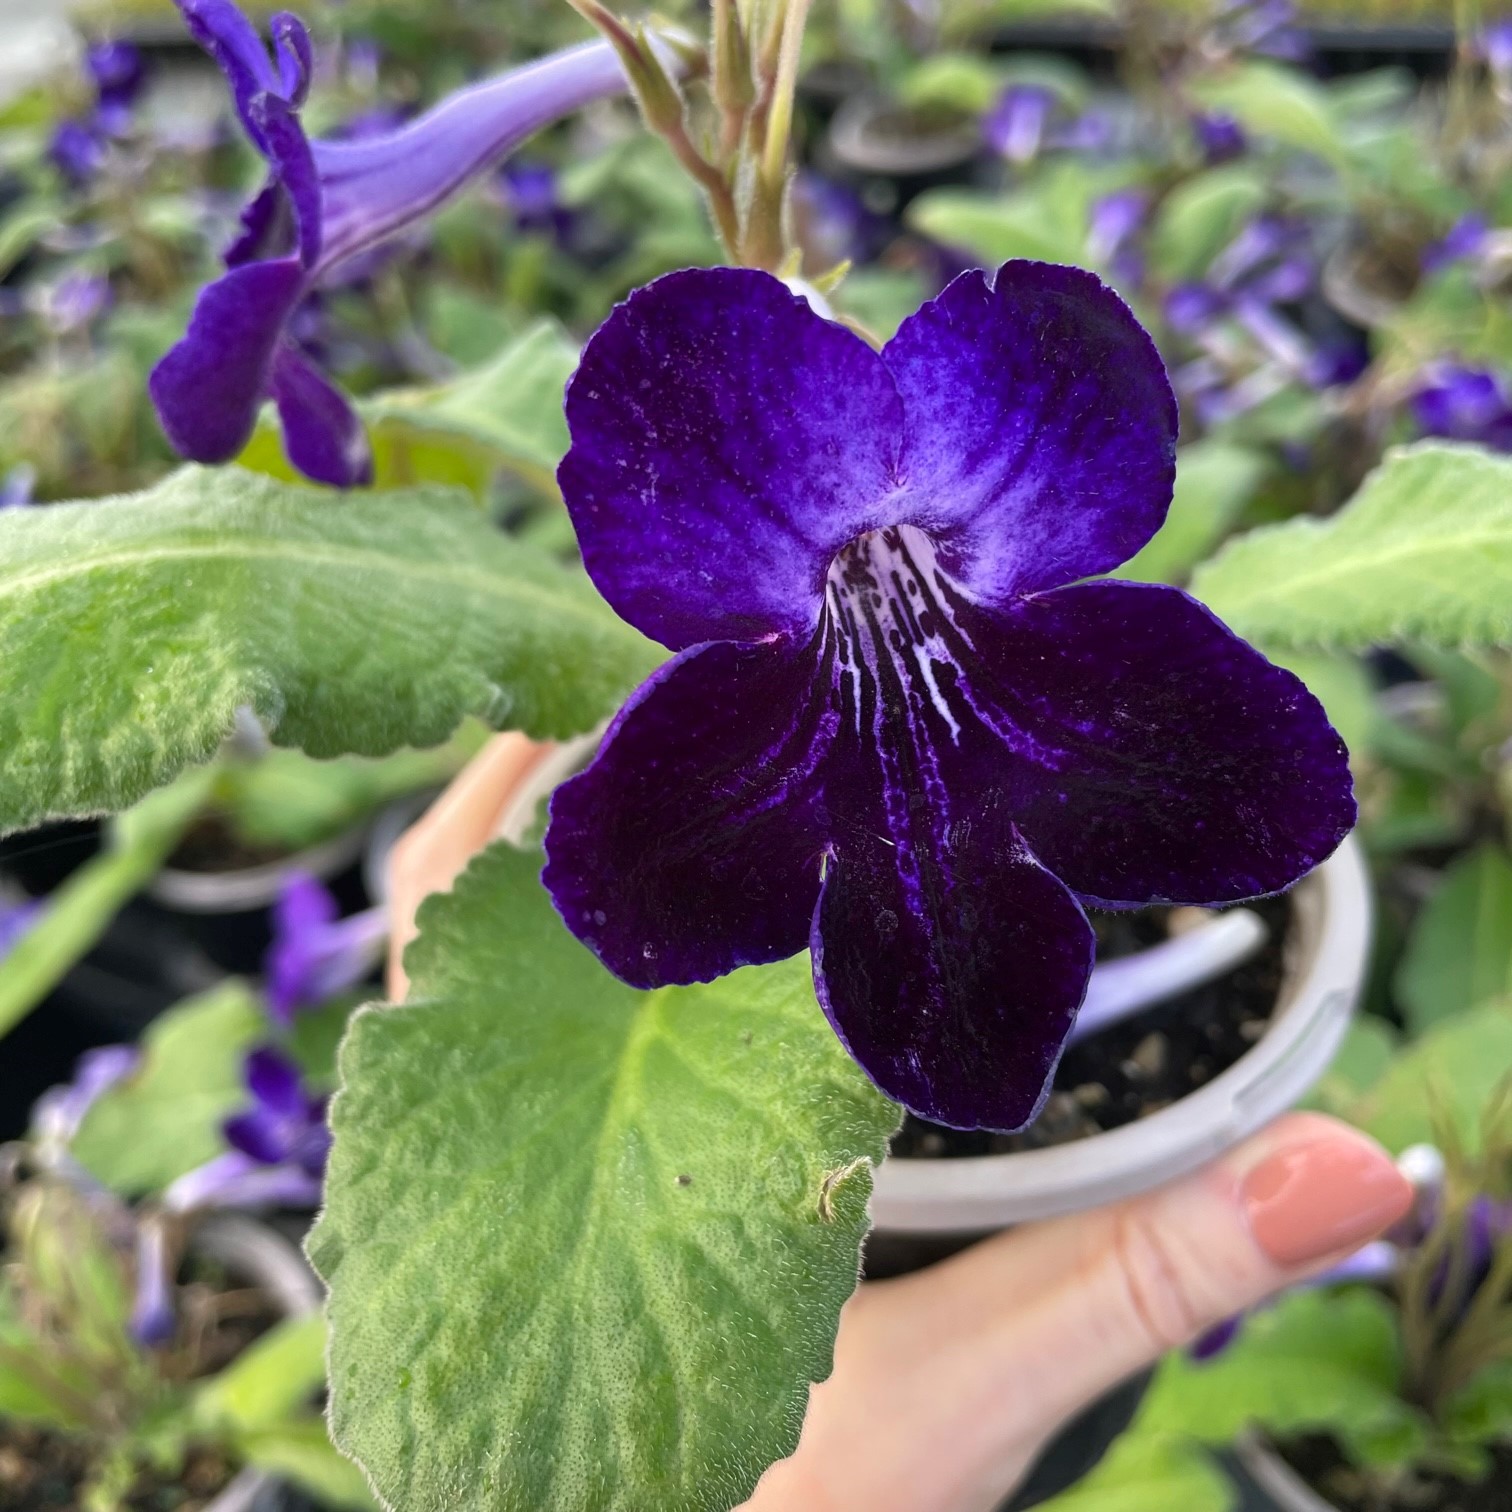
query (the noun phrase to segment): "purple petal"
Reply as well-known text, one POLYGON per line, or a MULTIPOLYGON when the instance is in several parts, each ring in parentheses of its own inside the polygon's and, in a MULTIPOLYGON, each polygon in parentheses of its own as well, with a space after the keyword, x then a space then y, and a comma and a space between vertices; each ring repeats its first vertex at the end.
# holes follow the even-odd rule
MULTIPOLYGON (((300 259, 307 269, 313 269, 320 258, 322 246, 322 191, 310 143, 297 116, 290 105, 276 96, 262 95, 252 102, 252 114, 260 129, 270 164, 292 209, 300 259)), ((245 222, 239 244, 246 238, 245 222)))
POLYGON ((1035 855, 1084 899, 1110 906, 1137 906, 1159 901, 1211 905, 1272 893, 1292 884, 1332 852, 1356 820, 1347 751, 1316 700, 1292 673, 1274 666, 1179 589, 1105 581, 1060 589, 992 617, 963 607, 957 613, 974 658, 965 672, 973 693, 1007 744, 1024 758, 1013 800, 1014 815, 1035 855))
POLYGON ((903 397, 907 423, 903 468, 911 494, 911 520, 931 533, 944 564, 970 597, 991 604, 1109 570, 1132 556, 1162 523, 1172 495, 1177 417, 1175 400, 1156 349, 1125 304, 1093 275, 1077 269, 1015 261, 999 270, 994 285, 979 271, 964 274, 904 324, 882 353, 903 397))
POLYGON ((1006 88, 982 122, 983 139, 991 148, 1016 165, 1022 165, 1032 161, 1039 152, 1050 113, 1057 101, 1053 92, 1044 86, 1017 84, 1006 88))
POLYGON ((298 352, 286 344, 276 357, 270 386, 283 428, 285 449, 292 464, 307 477, 336 488, 352 488, 372 483, 373 458, 365 427, 344 393, 298 352))
POLYGON ((306 100, 313 71, 313 53, 308 30, 300 18, 287 11, 273 15, 270 25, 281 96, 291 107, 299 108, 306 100))
POLYGON ((307 1116, 307 1103, 298 1066, 279 1051, 270 1046, 262 1046, 249 1053, 244 1064, 244 1076, 247 1087, 259 1105, 283 1118, 301 1120, 307 1116))
POLYGON ((135 1297, 129 1326, 132 1337, 138 1344, 148 1348, 160 1348, 170 1343, 176 1331, 173 1289, 174 1279, 169 1270, 170 1265, 166 1229, 162 1221, 149 1219, 140 1224, 137 1232, 135 1297))
POLYGON ((1213 1326, 1199 1336, 1188 1348, 1188 1357, 1196 1363, 1206 1363, 1226 1352, 1242 1331, 1247 1315, 1240 1312, 1213 1326))
POLYGON ((195 41, 210 55, 229 83, 237 111, 247 132, 261 149, 264 145, 260 125, 253 116, 252 102, 260 93, 279 94, 282 84, 259 32, 231 0, 177 0, 187 26, 195 41))
POLYGON ((895 386, 875 353, 851 332, 822 318, 772 276, 750 270, 702 269, 670 274, 632 295, 593 336, 566 396, 573 445, 558 474, 589 573, 612 606, 633 625, 675 650, 712 639, 749 640, 785 630, 806 639, 819 619, 826 573, 838 549, 861 532, 896 517, 893 457, 902 422, 895 386))
POLYGON ((312 145, 324 192, 325 249, 322 270, 430 213, 463 184, 547 124, 597 99, 623 92, 627 84, 614 50, 603 41, 570 48, 450 95, 432 109, 391 134, 351 141, 318 141, 312 145))
POLYGON ((282 1123, 263 1109, 255 1109, 228 1118, 222 1122, 222 1135, 231 1147, 261 1165, 273 1166, 282 1163, 290 1154, 282 1123))
POLYGON ((838 845, 826 871, 811 941, 818 999, 845 1046, 882 1091, 922 1117, 950 1127, 1013 1130, 1030 1122, 1041 1107, 1092 966, 1094 943, 1091 929, 1072 895, 1026 851, 1003 809, 976 810, 976 822, 964 827, 950 805, 911 809, 908 790, 878 790, 869 828, 858 827, 838 845))
POLYGON ((228 268, 254 261, 287 256, 294 250, 294 241, 290 233, 289 200, 276 174, 244 207, 240 213, 237 233, 223 255, 223 260, 228 268))
POLYGON ((259 1163, 240 1150, 229 1150, 175 1179, 164 1192, 162 1201, 165 1212, 182 1213, 216 1205, 223 1191, 236 1188, 248 1175, 262 1169, 259 1163))
POLYGON ((707 980, 742 965, 783 959, 806 947, 826 839, 814 803, 814 771, 835 726, 814 648, 794 649, 781 642, 773 645, 716 644, 688 651, 658 671, 619 715, 594 763, 553 795, 544 880, 566 922, 621 978, 638 987, 707 980))
POLYGON ((177 452, 197 462, 220 463, 236 457, 251 436, 260 404, 268 393, 274 359, 281 343, 283 324, 305 291, 305 273, 297 259, 280 259, 235 267, 200 292, 185 336, 156 365, 149 380, 149 390, 166 435, 177 452))

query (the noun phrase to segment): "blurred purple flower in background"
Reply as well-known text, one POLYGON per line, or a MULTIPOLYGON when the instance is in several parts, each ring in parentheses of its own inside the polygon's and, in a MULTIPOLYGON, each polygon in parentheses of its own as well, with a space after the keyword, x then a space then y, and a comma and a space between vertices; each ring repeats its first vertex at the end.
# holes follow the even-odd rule
POLYGON ((1477 442, 1502 452, 1512 452, 1512 398, 1502 377, 1490 371, 1443 361, 1426 366, 1410 402, 1412 414, 1422 435, 1477 442))
POLYGON ((106 276, 75 268, 39 290, 36 302, 37 313, 54 335, 69 335, 87 328, 109 307, 112 298, 110 284, 106 276))
POLYGON ((1145 191, 1130 188, 1114 192, 1097 200, 1090 210, 1087 254, 1089 262, 1110 271, 1118 283, 1129 288, 1136 288, 1143 282, 1144 258, 1132 241, 1144 226, 1151 199, 1145 191))
POLYGON ((93 44, 86 53, 85 64, 96 90, 95 122, 109 135, 119 135, 129 126, 132 110, 140 95, 145 82, 146 70, 143 55, 135 45, 125 41, 107 41, 93 44))
POLYGON ((1248 139, 1242 127, 1234 117, 1221 113, 1198 113, 1191 115, 1193 132, 1206 163, 1210 166, 1215 166, 1242 156, 1248 149, 1248 139))
POLYGON ((141 1065, 141 1053, 134 1045, 111 1045, 83 1052, 75 1066, 73 1080, 68 1084, 51 1088, 38 1099, 32 1110, 31 1125, 33 1138, 59 1148, 66 1146, 78 1133, 88 1112, 101 1096, 134 1074, 141 1065))
POLYGON ((517 230, 527 234, 545 234, 558 241, 565 240, 572 226, 572 215, 561 202, 559 196, 560 185, 557 171, 548 163, 536 160, 513 160, 504 164, 499 173, 499 184, 504 202, 517 230))
POLYGON ((983 138, 990 148, 1017 167, 1026 165, 1039 155, 1051 113, 1057 102, 1056 94, 1048 87, 1032 84, 1012 84, 1005 88, 982 120, 983 138))
POLYGON ((1460 218, 1442 238, 1425 249, 1421 259, 1422 271, 1430 273, 1479 257, 1486 247, 1491 232, 1486 216, 1478 212, 1470 212, 1460 218))
POLYGON ((1297 8, 1292 0, 1223 0, 1218 9, 1215 33, 1220 45, 1234 52, 1259 54, 1295 63, 1305 62, 1312 54, 1305 32, 1300 29, 1297 8))
POLYGON ((262 400, 271 396, 279 411, 289 460, 306 476, 338 487, 354 486, 370 480, 373 461, 362 424, 345 395, 292 343, 287 324, 300 303, 333 267, 416 224, 488 166, 540 128, 591 101, 626 89, 624 76, 610 44, 597 41, 567 50, 457 92, 397 130, 353 140, 310 139, 298 118, 311 80, 312 48, 305 25, 286 12, 272 18, 272 56, 253 25, 227 0, 178 0, 190 31, 225 73, 243 127, 269 166, 269 181, 243 212, 240 233, 224 255, 228 272, 201 290, 186 334, 155 367, 148 385, 165 431, 177 452, 199 462, 222 462, 234 457, 248 441, 262 400))
POLYGON ((336 899, 313 875, 294 874, 285 885, 274 907, 273 940, 264 963, 269 1014, 280 1024, 288 1026, 301 1008, 315 1006, 361 981, 375 966, 388 932, 387 911, 379 906, 342 919, 336 899))
MULTIPOLYGON (((18 463, 0 478, 0 510, 30 505, 33 501, 38 472, 31 463, 18 463)), ((8 948, 8 921, 13 909, 0 909, 0 960, 8 948)), ((20 905, 24 908, 30 905, 20 905)))
POLYGON ((86 183, 96 175, 104 163, 106 148, 98 134, 85 123, 69 119, 60 124, 53 133, 48 150, 50 160, 70 183, 77 187, 86 183))

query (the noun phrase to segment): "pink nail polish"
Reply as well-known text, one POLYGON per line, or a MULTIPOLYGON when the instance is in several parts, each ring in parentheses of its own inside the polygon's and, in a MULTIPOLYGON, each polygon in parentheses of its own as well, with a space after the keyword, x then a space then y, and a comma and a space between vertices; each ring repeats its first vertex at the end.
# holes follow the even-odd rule
POLYGON ((1368 1241, 1403 1215, 1412 1201, 1412 1187, 1385 1152, 1365 1139, 1342 1133, 1333 1133, 1287 1146, 1266 1157, 1242 1182, 1241 1201, 1256 1242, 1280 1266, 1299 1266, 1368 1241))

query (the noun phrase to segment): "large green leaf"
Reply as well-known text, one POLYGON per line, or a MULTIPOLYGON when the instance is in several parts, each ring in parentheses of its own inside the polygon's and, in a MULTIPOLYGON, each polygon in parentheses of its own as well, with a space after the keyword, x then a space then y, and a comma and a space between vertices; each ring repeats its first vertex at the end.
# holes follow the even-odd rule
POLYGON ((1391 642, 1421 642, 1433 645, 1504 645, 1512 640, 1512 461, 1463 444, 1429 443, 1393 451, 1340 512, 1327 520, 1299 519, 1253 532, 1233 542, 1195 576, 1192 590, 1242 635, 1280 645, 1333 644, 1356 648, 1391 642))
POLYGON ((1336 161, 1344 157, 1344 148, 1331 99, 1323 87, 1300 71, 1267 60, 1253 59, 1235 63, 1221 73, 1195 83, 1192 91, 1206 108, 1231 114, 1252 132, 1336 161))
POLYGON ((650 645, 614 617, 583 578, 492 529, 465 495, 432 488, 335 496, 237 470, 186 468, 145 494, 4 514, 0 529, 0 832, 50 818, 120 809, 216 751, 240 706, 251 706, 277 742, 319 756, 374 755, 442 742, 468 714, 539 735, 563 736, 592 727, 657 660, 650 645))
POLYGON ((639 993, 614 980, 559 922, 538 879, 540 856, 498 845, 474 863, 451 894, 422 908, 420 941, 410 950, 411 1001, 359 1013, 343 1047, 325 1211, 309 1252, 330 1285, 332 1424, 336 1443, 363 1463, 384 1499, 405 1512, 724 1512, 748 1495, 765 1466, 794 1449, 810 1382, 828 1375, 839 1309, 855 1285, 871 1173, 898 1116, 846 1057, 814 1002, 806 958, 737 972, 711 985, 639 993))
POLYGON ((1136 1421, 1136 1431, 1182 1435, 1216 1445, 1228 1444, 1248 1426, 1258 1423, 1279 1437, 1316 1430, 1330 1432, 1361 1460, 1389 1462, 1407 1458, 1424 1440, 1427 1422, 1400 1396, 1401 1347, 1391 1303, 1374 1291, 1353 1288, 1341 1291, 1294 1293, 1247 1318, 1239 1338, 1218 1358, 1199 1364, 1178 1353, 1165 1360, 1136 1421))
POLYGON ((206 798, 213 776, 213 767, 190 770, 167 788, 151 794, 121 816, 108 837, 103 850, 75 872, 48 897, 44 911, 5 956, 0 975, 0 1035, 37 1006, 101 937, 121 907, 157 873, 206 798))
POLYGON ((1396 977, 1396 995, 1413 1030, 1420 1032, 1439 1021, 1498 999, 1512 999, 1512 860, 1501 845, 1487 842, 1454 862, 1416 921, 1396 977))

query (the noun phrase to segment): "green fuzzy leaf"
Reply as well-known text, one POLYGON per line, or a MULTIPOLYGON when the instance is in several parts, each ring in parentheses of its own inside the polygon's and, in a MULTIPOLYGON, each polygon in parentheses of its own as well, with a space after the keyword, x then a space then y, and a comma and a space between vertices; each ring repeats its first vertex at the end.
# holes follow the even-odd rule
POLYGON ((1199 1364, 1178 1353, 1164 1361, 1136 1422, 1137 1430, 1183 1435, 1214 1445, 1227 1445, 1250 1425, 1259 1424, 1278 1438, 1314 1430, 1332 1433, 1357 1458, 1365 1462, 1393 1462, 1407 1457, 1427 1439, 1427 1421, 1400 1397, 1401 1349, 1395 1314, 1386 1298, 1362 1287, 1322 1292, 1293 1293, 1247 1319, 1238 1339, 1218 1358, 1199 1364))
POLYGON ((326 1326, 319 1312, 282 1320, 252 1343, 224 1369, 196 1387, 189 1407, 197 1425, 208 1437, 272 1429, 303 1416, 313 1416, 316 1395, 325 1385, 326 1326))
POLYGON ((562 926, 539 882, 540 856, 497 845, 472 864, 451 896, 429 901, 407 961, 413 983, 409 1003, 360 1012, 343 1047, 325 1211, 308 1246, 330 1287, 332 1420, 334 1442, 364 1465, 383 1499, 406 1512, 720 1512, 745 1499, 766 1466, 794 1449, 810 1383, 829 1374, 839 1309, 855 1285, 871 1177, 898 1116, 845 1055, 814 1002, 806 958, 739 971, 709 985, 639 993, 614 980, 562 926))
POLYGON ((89 1111, 72 1145, 73 1153, 91 1173, 114 1190, 129 1195, 162 1191, 174 1179, 223 1151, 218 1124, 247 1099, 241 1076, 244 1053, 269 1036, 269 1026, 261 1001, 246 983, 230 980, 161 1014, 146 1030, 141 1043, 142 1063, 134 1075, 99 1098, 89 1111))
POLYGON ((1330 519, 1298 519, 1250 533, 1234 541, 1194 576, 1193 591, 1241 635, 1276 645, 1330 644, 1359 649, 1391 642, 1491 646, 1512 643, 1512 461, 1463 444, 1427 443, 1391 452, 1348 504, 1330 519))
POLYGON ((0 527, 0 831, 28 827, 49 818, 118 810, 218 750, 240 706, 251 706, 276 742, 322 757, 439 744, 470 714, 536 735, 562 737, 592 727, 658 660, 654 648, 612 615, 584 578, 494 531, 463 494, 427 489, 336 496, 236 470, 188 468, 141 495, 4 514, 0 527))
POLYGON ((1165 521, 1152 539, 1131 559, 1115 572, 1114 576, 1141 581, 1172 583, 1184 582, 1194 567, 1224 538, 1258 488, 1266 466, 1259 452, 1220 440, 1207 439, 1185 447, 1178 452, 1178 465, 1173 499, 1165 521))
POLYGON ((1165 279, 1175 282, 1199 279, 1205 274, 1216 256, 1263 207, 1268 197, 1267 183, 1253 164, 1239 162, 1200 173, 1176 186, 1161 203, 1151 235, 1151 263, 1165 279))
POLYGON ((1089 1474, 1068 1491, 1037 1505, 1040 1512, 1171 1512, 1232 1512, 1238 1503, 1234 1489, 1203 1449, 1177 1434, 1135 1431, 1122 1435, 1089 1474))
POLYGON ((1415 923, 1395 981, 1395 991, 1412 1031, 1420 1033, 1440 1021, 1490 1002, 1512 997, 1512 860, 1501 846, 1489 841, 1453 862, 1415 923))
POLYGON ((1338 161, 1345 155, 1332 103, 1326 89, 1300 71, 1264 60, 1253 59, 1233 64, 1221 74, 1194 84, 1193 94, 1208 110, 1226 113, 1238 120, 1248 131, 1338 161))
POLYGON ((214 771, 208 767, 186 772, 169 787, 151 794, 120 817, 100 854, 78 869, 48 898, 43 912, 6 954, 0 976, 0 1034, 5 1033, 37 1006, 99 939, 123 905, 157 873, 204 802, 214 771))
POLYGON ((1421 1142, 1442 1143, 1445 1138, 1455 1139, 1468 1152, 1476 1152, 1483 1142, 1482 1115, 1492 1097, 1512 1078, 1512 1015, 1500 1007, 1470 1010, 1440 1023, 1408 1045, 1348 1116, 1394 1153, 1421 1142))

